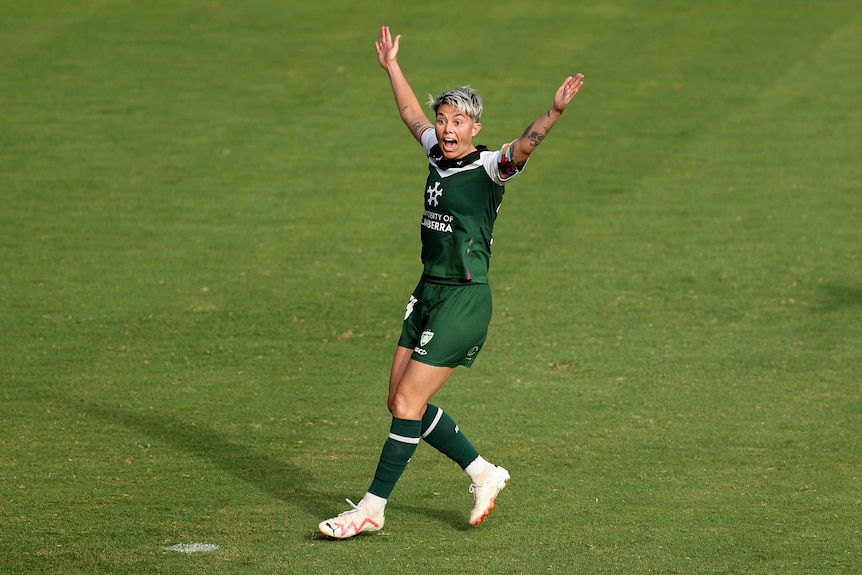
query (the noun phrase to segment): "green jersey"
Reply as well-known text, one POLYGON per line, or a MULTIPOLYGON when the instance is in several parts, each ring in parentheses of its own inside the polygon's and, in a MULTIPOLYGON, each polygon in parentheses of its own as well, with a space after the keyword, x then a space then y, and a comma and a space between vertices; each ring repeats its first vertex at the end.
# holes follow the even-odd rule
POLYGON ((429 159, 429 172, 424 193, 425 207, 421 223, 422 259, 425 275, 437 278, 488 284, 488 273, 494 223, 504 195, 504 183, 517 173, 506 152, 509 145, 493 152, 480 145, 477 150, 458 160, 446 160, 440 150, 433 128, 429 124, 421 133, 421 141, 429 159))

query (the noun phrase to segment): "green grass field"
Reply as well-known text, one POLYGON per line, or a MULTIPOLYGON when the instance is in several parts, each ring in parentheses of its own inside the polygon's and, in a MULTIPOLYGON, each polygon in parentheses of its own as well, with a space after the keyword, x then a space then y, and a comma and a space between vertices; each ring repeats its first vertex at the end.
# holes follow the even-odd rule
POLYGON ((0 0, 0 548, 0 573, 105 574, 861 574, 862 561, 862 5, 858 1, 612 0, 461 3, 239 0, 0 0), (514 477, 487 523, 470 530, 468 478, 429 447, 421 445, 388 506, 385 530, 335 543, 316 535, 316 524, 363 496, 390 422, 385 406, 388 371, 407 297, 419 276, 418 235, 425 161, 400 121, 372 46, 381 23, 402 34, 401 63, 419 96, 469 82, 486 98, 481 142, 493 147, 518 136, 549 104, 564 76, 583 71, 588 83, 521 176, 508 189, 496 230, 492 278, 496 310, 487 346, 471 370, 458 371, 437 398, 487 458, 507 466, 514 477), (165 548, 190 542, 219 545, 215 551, 185 555, 165 548))

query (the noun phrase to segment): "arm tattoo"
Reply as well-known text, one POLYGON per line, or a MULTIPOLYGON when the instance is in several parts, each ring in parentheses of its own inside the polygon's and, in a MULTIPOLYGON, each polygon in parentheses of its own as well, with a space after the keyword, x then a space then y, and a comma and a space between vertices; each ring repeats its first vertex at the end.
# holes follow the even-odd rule
POLYGON ((420 122, 416 122, 412 127, 412 130, 414 134, 418 135, 421 127, 423 126, 420 122))
POLYGON ((532 131, 529 135, 530 142, 530 146, 534 148, 538 146, 540 142, 544 139, 544 135, 541 134, 536 131, 532 131))
POLYGON ((536 130, 532 130, 532 124, 524 133, 522 137, 527 136, 529 139, 529 145, 533 148, 537 147, 550 131, 550 128, 544 128, 544 134, 543 134, 536 130))

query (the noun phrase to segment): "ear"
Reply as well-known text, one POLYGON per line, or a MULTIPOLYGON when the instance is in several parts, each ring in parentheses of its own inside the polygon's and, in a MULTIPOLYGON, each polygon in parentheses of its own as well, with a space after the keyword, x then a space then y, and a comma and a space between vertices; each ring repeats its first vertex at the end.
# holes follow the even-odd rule
POLYGON ((473 126, 472 131, 472 136, 474 136, 474 137, 478 134, 482 127, 482 125, 480 122, 476 122, 473 126))

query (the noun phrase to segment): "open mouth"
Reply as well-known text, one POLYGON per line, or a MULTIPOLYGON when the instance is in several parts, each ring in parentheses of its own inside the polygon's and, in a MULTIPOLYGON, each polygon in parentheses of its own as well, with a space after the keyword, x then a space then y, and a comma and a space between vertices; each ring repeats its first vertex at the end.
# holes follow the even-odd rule
POLYGON ((457 140, 450 138, 444 138, 442 144, 442 148, 444 152, 453 152, 457 150, 458 146, 457 140))

